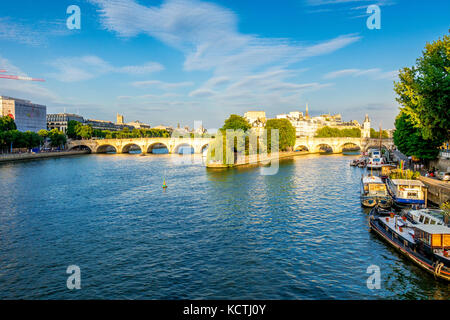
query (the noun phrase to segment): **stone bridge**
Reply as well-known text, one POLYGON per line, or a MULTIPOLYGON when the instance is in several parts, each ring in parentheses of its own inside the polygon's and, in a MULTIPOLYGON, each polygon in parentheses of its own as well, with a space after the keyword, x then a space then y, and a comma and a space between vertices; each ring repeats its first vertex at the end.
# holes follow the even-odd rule
MULTIPOLYGON (((339 137, 333 138, 326 138, 304 137, 301 138, 297 138, 295 143, 294 150, 299 150, 301 149, 309 151, 311 153, 317 153, 321 152, 321 148, 331 149, 333 153, 342 153, 344 148, 353 148, 358 147, 361 151, 366 151, 370 148, 379 148, 380 144, 380 139, 362 138, 339 137)), ((394 146, 393 139, 382 139, 381 142, 383 148, 390 149, 394 146)))
POLYGON ((128 153, 133 148, 139 148, 142 153, 151 153, 154 148, 167 148, 170 153, 178 153, 181 147, 192 147, 195 153, 201 153, 208 145, 212 139, 210 138, 169 138, 155 137, 153 138, 135 138, 113 139, 102 139, 80 140, 73 140, 68 142, 67 146, 69 150, 79 147, 88 147, 92 153, 106 153, 109 149, 114 148, 116 153, 128 153))
MULTIPOLYGON (((151 153, 153 149, 163 147, 167 148, 169 153, 178 153, 181 147, 192 147, 195 153, 202 153, 213 139, 209 138, 167 138, 155 137, 153 138, 136 138, 112 139, 71 140, 67 144, 68 150, 80 147, 88 147, 92 153, 104 153, 113 148, 116 153, 127 153, 133 148, 139 148, 142 153, 151 153)), ((304 137, 296 139, 294 150, 305 150, 311 153, 320 153, 324 148, 331 149, 333 153, 342 153, 343 148, 353 148, 357 147, 363 151, 367 151, 370 147, 379 147, 379 139, 357 138, 321 138, 304 137)), ((386 148, 392 148, 394 145, 392 139, 382 139, 382 146, 386 148)))

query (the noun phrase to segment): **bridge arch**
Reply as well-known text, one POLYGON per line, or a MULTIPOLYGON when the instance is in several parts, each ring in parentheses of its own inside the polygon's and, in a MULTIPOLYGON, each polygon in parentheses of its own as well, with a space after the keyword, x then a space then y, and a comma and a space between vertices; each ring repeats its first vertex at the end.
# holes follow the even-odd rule
POLYGON ((103 145, 99 145, 96 150, 96 153, 118 153, 118 151, 117 147, 111 144, 101 144, 103 145))
POLYGON ((92 153, 92 151, 91 147, 87 146, 88 145, 79 144, 74 146, 73 146, 68 149, 68 151, 86 150, 89 150, 90 153, 92 153))
POLYGON ((310 151, 308 147, 308 146, 302 144, 300 145, 295 146, 294 151, 305 151, 309 152, 310 151))
POLYGON ((147 153, 160 154, 169 153, 169 148, 165 143, 161 142, 154 142, 147 147, 147 153), (164 150, 165 148, 167 151, 167 152, 164 150), (162 151, 157 151, 157 150, 161 150, 162 151))
POLYGON ((195 153, 195 149, 194 148, 191 144, 187 143, 180 143, 173 149, 173 153, 178 154, 191 154, 195 153), (191 148, 190 149, 190 150, 187 149, 191 148), (188 151, 190 152, 187 152, 188 151))
POLYGON ((209 143, 207 143, 203 145, 200 149, 200 153, 206 152, 204 151, 207 150, 209 147, 209 143))
MULTIPOLYGON (((378 144, 369 144, 364 147, 364 152, 366 152, 370 149, 379 149, 380 147, 380 145, 378 144)), ((383 148, 387 150, 390 149, 384 144, 382 144, 382 148, 383 148)))
POLYGON ((124 153, 141 153, 143 152, 142 147, 137 144, 133 143, 129 143, 125 145, 122 148, 121 152, 124 153))
POLYGON ((314 152, 317 153, 333 153, 334 151, 331 145, 330 145, 326 143, 320 143, 315 146, 315 148, 314 152))
POLYGON ((362 149, 360 145, 354 142, 345 142, 339 146, 339 151, 342 152, 346 149, 348 150, 355 151, 361 151, 361 149, 362 149))

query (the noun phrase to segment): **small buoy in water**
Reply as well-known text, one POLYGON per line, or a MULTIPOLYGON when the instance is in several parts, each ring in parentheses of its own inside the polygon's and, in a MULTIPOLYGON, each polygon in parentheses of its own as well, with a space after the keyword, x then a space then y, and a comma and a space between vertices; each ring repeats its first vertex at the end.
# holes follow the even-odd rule
POLYGON ((167 187, 165 180, 166 179, 164 179, 162 188, 164 189, 168 188, 167 187))

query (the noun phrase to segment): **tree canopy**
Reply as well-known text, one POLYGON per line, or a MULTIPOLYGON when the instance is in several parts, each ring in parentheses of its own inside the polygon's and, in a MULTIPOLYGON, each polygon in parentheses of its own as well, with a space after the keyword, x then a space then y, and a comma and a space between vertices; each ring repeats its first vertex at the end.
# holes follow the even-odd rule
POLYGON ((17 128, 14 119, 9 116, 3 116, 1 117, 0 118, 0 132, 5 131, 12 130, 16 130, 17 128))
POLYGON ((321 137, 319 138, 326 137, 357 137, 357 138, 361 137, 361 132, 360 128, 348 128, 342 129, 336 128, 332 128, 328 126, 324 126, 316 131, 315 137, 321 137))
MULTIPOLYGON (((373 138, 379 138, 380 136, 380 131, 377 131, 373 128, 371 128, 370 131, 370 137, 373 138)), ((386 130, 382 130, 382 132, 381 136, 383 139, 388 138, 389 138, 388 132, 386 130)))
MULTIPOLYGON (((422 152, 416 148, 436 148, 446 141, 450 139, 450 114, 449 110, 450 104, 450 35, 444 35, 443 39, 439 39, 431 43, 427 43, 421 57, 416 60, 416 65, 410 68, 404 67, 399 73, 399 82, 395 82, 394 89, 397 95, 396 99, 401 105, 401 112, 396 122, 397 140, 401 145, 403 143, 398 140, 400 136, 407 137, 407 134, 413 132, 412 126, 418 131, 414 131, 414 138, 408 139, 403 144, 408 143, 408 146, 403 146, 404 150, 408 150, 410 154, 418 154, 422 152), (419 140, 417 135, 421 135, 424 140, 419 140), (424 141, 428 143, 421 143, 424 141)), ((425 156, 430 156, 438 153, 434 150, 429 150, 425 156)))
POLYGON ((438 147, 442 144, 437 140, 428 140, 424 139, 421 130, 414 126, 413 122, 410 117, 406 112, 400 112, 396 119, 395 124, 396 129, 394 132, 394 143, 402 153, 408 156, 414 156, 421 159, 433 159, 437 157, 439 151, 438 147))
POLYGON ((278 129, 279 133, 279 151, 290 151, 294 146, 296 138, 296 131, 290 121, 286 119, 268 119, 265 127, 267 131, 267 145, 269 152, 271 149, 271 145, 272 129, 278 129))
POLYGON ((0 147, 5 148, 31 148, 39 146, 42 143, 43 139, 39 134, 30 131, 22 132, 17 129, 14 119, 8 116, 3 116, 5 117, 0 117, 0 147))
POLYGON ((67 137, 71 139, 78 139, 79 137, 77 134, 76 129, 77 125, 81 123, 80 122, 73 120, 69 120, 68 123, 66 133, 67 137))
POLYGON ((243 117, 238 115, 232 114, 229 118, 225 120, 224 126, 220 130, 225 130, 229 129, 233 130, 237 130, 241 129, 245 132, 251 128, 251 126, 249 122, 243 117))

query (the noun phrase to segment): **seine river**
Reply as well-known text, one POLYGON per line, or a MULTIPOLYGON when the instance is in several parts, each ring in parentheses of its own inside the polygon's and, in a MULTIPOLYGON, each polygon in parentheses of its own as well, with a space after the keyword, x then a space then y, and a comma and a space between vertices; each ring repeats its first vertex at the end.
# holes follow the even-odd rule
POLYGON ((236 169, 227 171, 209 171, 199 163, 183 163, 177 155, 106 155, 82 156, 4 164, 0 165, 0 299, 318 299, 450 299, 450 285, 439 282, 404 258, 368 230, 367 213, 359 205, 359 182, 362 169, 350 167, 348 162, 356 156, 330 155, 306 155, 282 162, 277 175, 261 176, 259 168, 236 169), (78 265, 81 270, 81 290, 69 290, 66 286, 68 265, 78 265), (370 290, 367 286, 367 267, 377 265, 381 271, 381 289, 370 290), (164 177, 168 186, 165 193, 161 187, 164 177))

